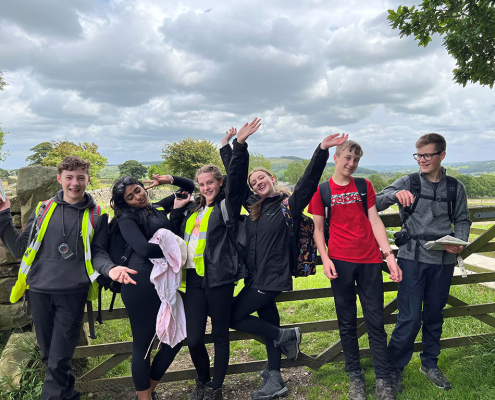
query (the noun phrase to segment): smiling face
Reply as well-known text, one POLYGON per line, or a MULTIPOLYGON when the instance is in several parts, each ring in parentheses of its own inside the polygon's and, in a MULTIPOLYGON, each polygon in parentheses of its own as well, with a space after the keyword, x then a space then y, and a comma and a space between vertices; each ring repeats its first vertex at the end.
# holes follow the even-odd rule
POLYGON ((144 188, 137 184, 130 184, 126 186, 124 193, 124 199, 127 204, 132 207, 137 208, 142 208, 146 207, 149 203, 147 192, 144 189, 144 188))
POLYGON ((70 204, 75 204, 81 202, 84 198, 84 194, 88 185, 90 181, 90 177, 88 174, 87 170, 79 167, 71 171, 67 170, 63 170, 57 177, 58 182, 62 185, 63 193, 63 200, 70 204))
POLYGON ((202 173, 197 176, 197 180, 200 192, 205 198, 208 206, 212 204, 217 196, 220 192, 223 184, 223 178, 219 179, 216 179, 213 173, 202 173))
POLYGON ((336 165, 335 168, 335 172, 336 172, 343 177, 349 177, 355 172, 359 165, 360 157, 353 151, 348 150, 350 149, 344 149, 339 155, 335 154, 334 157, 334 161, 336 165))
MULTIPOLYGON (((419 166, 421 170, 425 175, 434 177, 438 174, 441 168, 441 162, 445 157, 446 153, 444 151, 439 154, 436 154, 432 156, 431 160, 427 161, 422 157, 417 161, 419 166)), ((417 154, 432 154, 437 153, 436 146, 434 143, 432 143, 421 147, 417 147, 417 154)))
POLYGON ((276 191, 274 185, 276 180, 275 176, 271 176, 263 171, 253 171, 249 177, 249 181, 250 185, 254 192, 260 196, 260 197, 265 198, 274 195, 276 191))

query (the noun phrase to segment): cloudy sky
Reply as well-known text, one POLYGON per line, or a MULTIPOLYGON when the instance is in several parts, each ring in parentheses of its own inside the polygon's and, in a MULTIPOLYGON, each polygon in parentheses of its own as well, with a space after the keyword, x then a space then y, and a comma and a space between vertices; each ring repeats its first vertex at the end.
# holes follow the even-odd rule
POLYGON ((413 164, 414 141, 425 132, 443 133, 449 142, 446 162, 495 159, 495 92, 487 87, 469 85, 464 88, 452 82, 452 70, 455 65, 438 38, 426 48, 419 48, 413 38, 400 39, 387 22, 387 10, 412 1, 241 0, 237 1, 113 0, 17 0, 3 3, 0 18, 0 68, 8 85, 0 95, 0 122, 4 131, 9 131, 4 148, 11 154, 2 165, 3 169, 24 166, 30 148, 43 141, 68 139, 77 142, 95 142, 111 164, 131 159, 145 161, 160 160, 162 147, 187 137, 206 138, 219 143, 226 129, 260 116, 263 126, 250 141, 250 150, 269 156, 292 155, 308 158, 321 139, 328 134, 344 131, 363 145, 365 152, 361 165, 388 164, 413 164))

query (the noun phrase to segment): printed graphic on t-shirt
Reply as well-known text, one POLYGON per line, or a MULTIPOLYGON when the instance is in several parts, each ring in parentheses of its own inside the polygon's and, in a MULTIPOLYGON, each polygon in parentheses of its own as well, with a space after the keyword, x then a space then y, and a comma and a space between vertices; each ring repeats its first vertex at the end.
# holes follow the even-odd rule
POLYGON ((340 205, 350 204, 358 202, 362 202, 361 198, 358 192, 350 192, 352 193, 348 193, 336 194, 331 196, 331 206, 340 205))

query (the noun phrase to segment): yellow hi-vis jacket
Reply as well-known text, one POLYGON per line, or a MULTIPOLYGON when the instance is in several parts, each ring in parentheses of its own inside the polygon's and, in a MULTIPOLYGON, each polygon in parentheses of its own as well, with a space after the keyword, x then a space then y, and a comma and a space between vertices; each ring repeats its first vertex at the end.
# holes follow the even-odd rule
MULTIPOLYGON (((11 303, 17 302, 23 295, 25 290, 29 288, 27 284, 27 275, 31 267, 40 247, 48 226, 51 217, 57 205, 52 199, 42 202, 40 202, 36 209, 36 217, 32 224, 36 232, 31 242, 28 246, 23 256, 20 266, 16 283, 12 289, 10 299, 11 303)), ((87 273, 91 283, 90 286, 87 299, 90 301, 96 300, 98 292, 98 284, 95 279, 100 275, 93 268, 91 260, 91 250, 90 246, 94 233, 94 228, 97 218, 101 215, 107 213, 101 207, 95 206, 91 213, 89 208, 84 210, 82 222, 82 236, 85 254, 85 264, 87 273)))
MULTIPOLYGON (((214 207, 210 207, 204 215, 201 221, 199 231, 198 243, 195 252, 193 260, 195 264, 196 273, 200 276, 204 276, 205 267, 203 254, 206 247, 206 239, 208 223, 209 218, 214 207)), ((192 232, 194 228, 198 212, 194 212, 187 220, 184 234, 184 240, 186 243, 188 245, 192 232)))

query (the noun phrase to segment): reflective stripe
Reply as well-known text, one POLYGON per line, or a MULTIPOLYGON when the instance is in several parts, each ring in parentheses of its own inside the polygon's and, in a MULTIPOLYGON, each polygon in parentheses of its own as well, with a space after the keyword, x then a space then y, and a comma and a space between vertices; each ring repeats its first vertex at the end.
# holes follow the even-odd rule
POLYGON ((32 266, 27 264, 23 261, 22 260, 20 266, 20 270, 23 274, 27 275, 31 267, 32 266))
MULTIPOLYGON (((200 223, 197 245, 193 259, 195 265, 196 273, 200 276, 204 276, 205 267, 204 260, 204 251, 206 247, 207 230, 208 226, 209 218, 214 207, 210 207, 203 216, 200 223)), ((193 230, 196 224, 196 220, 199 212, 194 212, 188 219, 186 223, 185 233, 184 235, 187 246, 193 230)))
POLYGON ((96 280, 99 275, 100 277, 100 273, 99 273, 96 271, 94 271, 90 276, 89 274, 89 278, 92 283, 96 280))
POLYGON ((32 247, 33 250, 37 252, 39 249, 41 245, 41 242, 40 241, 36 241, 32 247))

